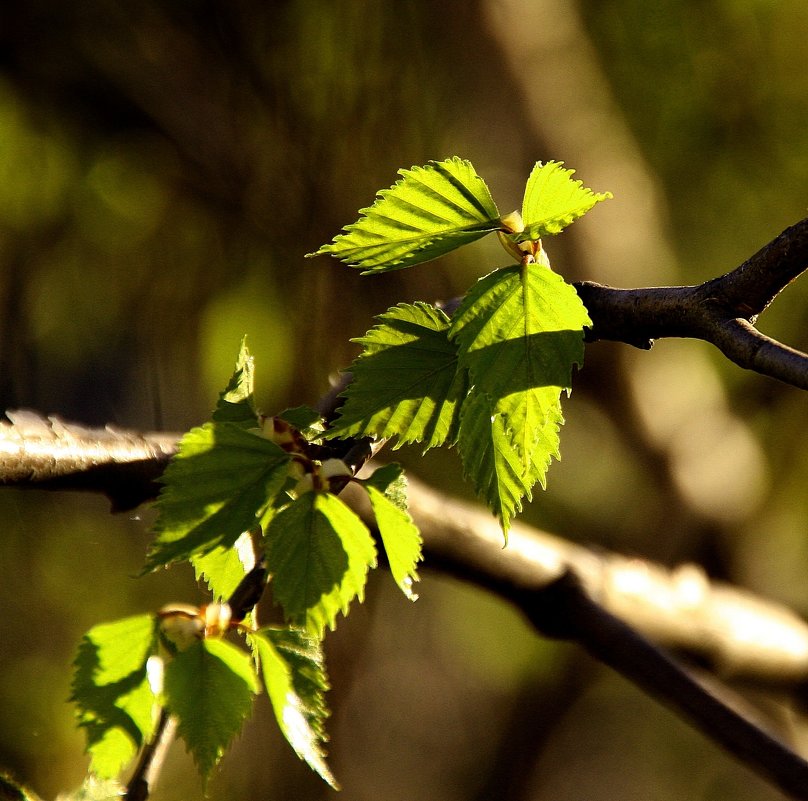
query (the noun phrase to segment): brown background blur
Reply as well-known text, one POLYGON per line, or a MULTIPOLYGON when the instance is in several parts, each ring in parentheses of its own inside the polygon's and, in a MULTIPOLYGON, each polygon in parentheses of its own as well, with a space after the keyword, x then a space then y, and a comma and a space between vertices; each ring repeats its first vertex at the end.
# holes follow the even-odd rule
MULTIPOLYGON (((487 240, 443 260, 381 277, 365 277, 328 259, 304 260, 395 179, 396 169, 457 154, 473 161, 504 213, 520 206, 523 183, 535 160, 563 159, 592 189, 615 194, 561 237, 545 243, 555 268, 570 280, 591 279, 622 286, 699 282, 731 269, 807 212, 808 200, 808 5, 805 0, 479 1, 197 0, 64 3, 30 0, 0 10, 0 402, 85 423, 179 431, 205 420, 246 333, 256 358, 259 401, 267 413, 316 400, 357 351, 349 341, 396 301, 450 299, 508 257, 487 240)), ((638 692, 573 649, 539 641, 511 609, 466 586, 424 571, 418 604, 409 604, 384 574, 372 577, 366 602, 329 637, 331 762, 349 800, 665 801, 676 799, 777 799, 776 794, 638 692)), ((808 611, 808 459, 805 394, 725 364, 707 344, 666 340, 646 354, 606 342, 590 346, 566 409, 561 462, 523 519, 572 539, 664 561, 699 560, 711 572, 808 611)), ((113 518, 100 498, 0 492, 0 763, 47 798, 81 783, 86 766, 69 703, 69 664, 82 632, 99 621, 202 597, 182 570, 135 580, 148 540, 149 510, 113 518)), ((213 799, 337 798, 281 743, 264 698, 210 789, 213 799)), ((808 281, 794 284, 761 320, 762 330, 808 350, 808 281)), ((403 462, 450 494, 468 497, 455 454, 400 452, 403 462)), ((203 796, 190 761, 175 745, 155 799, 186 801, 203 796)))

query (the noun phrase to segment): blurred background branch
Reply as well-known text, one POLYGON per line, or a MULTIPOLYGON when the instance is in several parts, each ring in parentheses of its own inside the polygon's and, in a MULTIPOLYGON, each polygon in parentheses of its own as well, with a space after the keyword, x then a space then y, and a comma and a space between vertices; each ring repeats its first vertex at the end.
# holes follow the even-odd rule
MULTIPOLYGON (((741 261, 806 213, 808 77, 803 69, 808 10, 801 0, 705 3, 484 0, 435 4, 417 0, 385 5, 357 0, 168 4, 153 0, 65 4, 33 0, 0 11, 0 409, 38 409, 94 428, 114 424, 139 431, 182 431, 204 418, 230 371, 244 332, 257 359, 259 404, 268 411, 315 400, 326 390, 324 377, 349 363, 372 317, 396 302, 452 298, 502 260, 495 246, 376 280, 302 256, 327 241, 403 167, 455 154, 471 159, 505 210, 518 207, 525 176, 535 160, 563 159, 587 184, 616 198, 544 246, 566 279, 629 287, 700 284, 741 261)), ((577 650, 536 638, 509 606, 441 574, 427 574, 416 606, 404 605, 388 582, 373 580, 366 603, 330 637, 332 763, 351 798, 510 799, 776 799, 780 796, 577 650)), ((709 577, 808 612, 806 393, 733 367, 703 343, 664 339, 648 354, 607 342, 591 344, 565 410, 564 459, 550 471, 550 488, 522 515, 526 524, 605 553, 637 554, 663 567, 694 563, 709 577)), ((98 497, 8 490, 0 494, 4 596, 0 666, 0 761, 46 797, 80 782, 86 765, 68 704, 68 666, 82 631, 102 620, 201 596, 190 576, 173 570, 135 581, 147 541, 148 509, 110 517, 98 497)), ((240 745, 209 788, 214 797, 254 796, 329 797, 275 736, 272 716, 258 710, 240 745)), ((755 323, 761 332, 802 352, 808 350, 808 286, 797 281, 755 323)), ((430 484, 467 498, 453 455, 401 452, 396 454, 430 484)), ((169 753, 159 799, 181 801, 201 795, 180 749, 169 753)), ((804 720, 791 703, 752 691, 745 697, 805 741, 804 720)))

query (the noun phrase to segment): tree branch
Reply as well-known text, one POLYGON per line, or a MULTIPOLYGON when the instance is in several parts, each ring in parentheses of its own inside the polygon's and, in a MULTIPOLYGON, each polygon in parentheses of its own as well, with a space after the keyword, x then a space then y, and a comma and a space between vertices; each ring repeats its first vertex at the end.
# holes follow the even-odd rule
POLYGON ((114 512, 129 510, 156 496, 159 490, 158 480, 176 450, 179 438, 177 434, 141 433, 108 427, 101 429, 66 423, 55 417, 46 418, 30 410, 6 411, 10 422, 0 421, 0 485, 49 490, 81 490, 104 494, 109 498, 114 512))
MULTIPOLYGON (((542 633, 572 639, 665 703, 795 797, 808 798, 808 763, 710 694, 650 641, 692 656, 720 673, 793 693, 798 698, 808 682, 808 624, 789 610, 727 585, 710 582, 701 569, 691 564, 672 571, 645 561, 592 551, 515 523, 505 549, 500 526, 487 512, 452 501, 411 479, 410 511, 423 536, 429 564, 492 590, 520 607, 542 633)), ((586 340, 611 339, 648 349, 660 336, 692 337, 711 342, 735 363, 808 390, 808 356, 760 333, 754 326, 757 317, 808 264, 808 219, 788 229, 735 270, 698 286, 618 289, 584 281, 576 287, 594 322, 586 340)), ((178 435, 84 428, 28 412, 9 412, 9 423, 0 422, 0 485, 49 489, 78 489, 106 493, 115 510, 129 509, 157 496, 159 478, 178 445, 178 435)), ((152 756, 148 756, 134 777, 133 798, 148 788, 152 756)), ((364 493, 353 499, 362 513, 364 493)), ((363 441, 361 461, 371 452, 363 441)))
POLYGON ((586 332, 586 341, 608 340, 619 341, 644 349, 650 348, 655 339, 666 337, 684 337, 700 339, 714 344, 732 361, 744 368, 756 371, 802 389, 808 389, 808 355, 761 334, 754 326, 757 318, 783 289, 808 268, 808 218, 786 230, 733 271, 697 286, 683 286, 619 289, 591 282, 579 282, 575 286, 593 321, 593 327, 586 332))
POLYGON ((808 763, 773 736, 725 704, 665 654, 620 620, 595 603, 571 571, 540 590, 526 596, 521 605, 538 630, 547 635, 578 642, 602 663, 611 667, 693 724, 745 764, 794 798, 808 800, 808 763))
MULTIPOLYGON (((721 676, 797 694, 808 679, 808 623, 788 608, 727 584, 710 580, 698 565, 688 564, 672 569, 642 559, 586 548, 516 521, 509 532, 508 545, 504 547, 500 524, 484 509, 448 498, 410 476, 408 492, 410 511, 423 536, 427 555, 426 564, 488 589, 521 605, 528 594, 539 591, 568 571, 574 574, 590 597, 604 609, 656 643, 686 655, 707 666, 721 676)), ((361 505, 361 494, 347 496, 367 520, 370 512, 361 505)))
MULTIPOLYGON (((808 763, 710 694, 646 639, 690 655, 719 673, 799 695, 808 678, 808 624, 787 609, 726 585, 710 582, 700 568, 690 564, 671 571, 647 561, 593 551, 515 522, 510 530, 508 547, 504 549, 500 525, 485 510, 453 501, 410 478, 410 511, 423 536, 428 566, 448 572, 493 591, 520 607, 544 635, 569 637, 669 706, 784 790, 804 799, 794 787, 808 787, 808 763), (569 604, 559 602, 557 587, 574 581, 569 604)), ((14 441, 22 459, 32 458, 55 469, 5 475, 3 483, 56 489, 76 488, 106 493, 120 507, 118 488, 133 461, 125 455, 128 446, 138 461, 149 461, 142 448, 154 439, 133 432, 87 429, 28 414, 23 417, 34 442, 28 442, 12 424, 4 427, 6 455, 14 441), (48 456, 48 443, 56 449, 48 456)), ((178 444, 178 435, 159 435, 160 448, 152 448, 150 479, 136 486, 142 502, 155 496, 155 479, 178 444)), ((148 748, 148 755, 133 777, 132 798, 149 789, 155 767, 148 748)), ((365 492, 352 493, 350 484, 345 499, 372 523, 365 492)), ((133 488, 123 496, 131 506, 135 499, 133 488)))

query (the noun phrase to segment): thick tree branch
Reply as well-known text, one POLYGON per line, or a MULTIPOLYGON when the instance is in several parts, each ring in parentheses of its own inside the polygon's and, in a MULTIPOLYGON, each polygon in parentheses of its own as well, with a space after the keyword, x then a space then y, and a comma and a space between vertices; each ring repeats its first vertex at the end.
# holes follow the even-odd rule
MULTIPOLYGON (((441 568, 509 597, 526 589, 538 589, 571 569, 598 603, 659 644, 688 653, 721 673, 786 689, 808 682, 808 624, 787 609, 730 586, 709 581, 700 568, 688 564, 672 571, 647 561, 589 549, 515 522, 505 549, 499 524, 485 509, 452 500, 410 477, 410 510, 424 537, 430 565, 441 568)), ((0 424, 1 484, 18 487, 91 491, 111 497, 114 509, 130 508, 157 497, 157 481, 179 441, 179 434, 145 434, 114 429, 91 429, 28 413, 10 413, 17 424, 0 424), (24 467, 31 458, 39 468, 24 467), (13 469, 9 468, 16 458, 21 462, 13 469), (133 475, 132 463, 139 467, 133 475)))
POLYGON ((573 573, 589 596, 600 606, 658 644, 693 657, 698 663, 708 665, 720 675, 779 689, 797 691, 808 678, 808 623, 787 608, 730 585, 709 580, 701 568, 690 563, 671 570, 649 561, 586 548, 517 522, 510 529, 507 547, 503 547, 502 529, 485 509, 450 499, 410 477, 409 486, 410 511, 423 536, 427 553, 427 564, 482 586, 520 604, 530 593, 539 591, 568 571, 573 573))
POLYGON ((684 286, 619 289, 591 282, 577 283, 576 288, 593 321, 593 327, 587 331, 587 341, 607 340, 620 341, 641 348, 650 348, 654 340, 663 337, 685 337, 701 339, 714 344, 734 363, 803 389, 808 389, 808 355, 785 345, 758 332, 754 325, 758 317, 784 288, 808 268, 808 218, 787 229, 735 270, 697 286, 684 286))
POLYGON ((540 632, 580 643, 595 657, 677 712, 750 767, 795 799, 808 799, 808 763, 776 738, 728 706, 660 650, 592 599, 572 572, 568 572, 541 590, 527 595, 521 605, 540 632))
POLYGON ((55 417, 46 418, 32 411, 8 411, 9 422, 0 421, 0 485, 53 490, 83 490, 106 495, 110 500, 114 511, 127 511, 156 496, 159 489, 157 481, 177 448, 178 434, 141 433, 108 427, 101 429, 66 423, 55 417))
MULTIPOLYGON (((570 638, 668 705, 794 797, 808 799, 808 763, 714 697, 651 642, 688 654, 721 674, 792 692, 798 699, 808 684, 808 624, 790 611, 729 586, 710 582, 699 568, 690 564, 672 571, 645 561, 595 552, 515 523, 506 549, 498 523, 481 510, 454 502, 411 480, 410 511, 424 538, 428 564, 489 588, 517 605, 543 634, 570 638)), ((808 266, 808 219, 788 229, 734 271, 698 286, 617 289, 585 281, 576 287, 594 322, 587 340, 612 339, 648 349, 659 337, 694 337, 713 343, 735 363, 808 390, 808 356, 759 333, 753 323, 779 292, 808 266)), ((116 510, 130 509, 156 496, 159 478, 177 448, 178 435, 137 433, 111 429, 89 429, 26 412, 10 412, 8 423, 0 423, 0 484, 48 489, 79 489, 105 493, 116 510)), ((136 775, 131 797, 147 790, 151 756, 136 775)), ((362 441, 361 463, 370 455, 367 443, 362 441)), ((362 492, 355 502, 362 513, 362 492)))
MULTIPOLYGON (((808 798, 799 788, 808 786, 808 764, 785 746, 715 698, 650 641, 689 654, 722 674, 799 694, 808 680, 808 624, 788 610, 729 586, 711 583, 699 568, 690 564, 672 571, 645 561, 596 552, 515 523, 505 549, 499 524, 484 510, 456 502, 410 479, 410 511, 423 536, 428 566, 446 571, 494 591, 520 607, 543 634, 572 639, 673 709, 795 798, 808 798), (560 603, 559 587, 566 587, 570 602, 560 603)), ((5 427, 7 459, 14 441, 22 460, 34 455, 38 463, 56 467, 53 477, 46 471, 15 472, 11 484, 44 477, 41 487, 91 489, 107 494, 121 507, 117 486, 132 465, 125 452, 129 445, 139 461, 149 461, 142 448, 154 440, 132 432, 86 429, 27 414, 25 424, 34 441, 27 444, 13 425, 5 427), (48 444, 56 448, 48 457, 48 444), (59 467, 62 453, 67 461, 59 467)), ((160 435, 160 448, 153 448, 148 480, 136 485, 143 501, 155 496, 155 479, 179 441, 177 435, 160 435)), ((151 768, 151 756, 136 775, 132 798, 147 789, 150 783, 144 771, 151 768)), ((366 494, 347 495, 360 513, 368 515, 366 494)), ((132 488, 123 497, 130 507, 135 499, 132 488)))

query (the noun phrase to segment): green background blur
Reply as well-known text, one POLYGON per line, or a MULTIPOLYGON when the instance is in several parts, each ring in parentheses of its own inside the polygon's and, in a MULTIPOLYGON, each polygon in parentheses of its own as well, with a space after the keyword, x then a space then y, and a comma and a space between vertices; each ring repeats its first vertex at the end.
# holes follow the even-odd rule
MULTIPOLYGON (((396 301, 450 299, 508 257, 488 240, 440 261, 374 279, 325 259, 303 261, 395 179, 396 169, 455 154, 471 159, 505 213, 519 206, 525 178, 535 160, 563 159, 592 189, 616 195, 546 247, 555 268, 570 280, 589 279, 625 286, 699 282, 733 268, 807 212, 808 200, 808 5, 805 0, 411 1, 87 0, 75 4, 30 0, 0 10, 0 397, 3 409, 28 408, 86 424, 180 431, 205 420, 246 333, 256 358, 259 401, 267 413, 316 400, 357 351, 349 341, 396 301)), ((511 609, 466 586, 424 571, 418 604, 409 604, 383 574, 371 578, 367 601, 326 640, 332 684, 331 761, 347 799, 652 801, 781 797, 638 692, 570 647, 540 642, 511 609)), ((703 343, 663 341, 648 354, 605 342, 590 346, 566 409, 561 462, 523 519, 569 538, 674 564, 695 559, 715 574, 808 611, 808 459, 805 394, 728 365, 703 343)), ((47 798, 81 783, 86 766, 69 703, 69 664, 82 632, 97 622, 202 596, 182 570, 139 579, 151 511, 111 517, 102 498, 5 490, 0 495, 0 764, 47 798)), ((214 799, 337 798, 281 742, 265 702, 261 703, 209 789, 214 799)), ((761 319, 762 330, 808 350, 808 281, 792 286, 761 319)), ((155 797, 159 801, 201 799, 201 786, 181 745, 175 745, 155 797)), ((418 476, 465 498, 455 454, 399 452, 418 476)))

